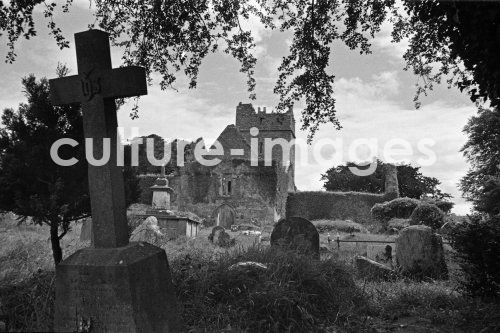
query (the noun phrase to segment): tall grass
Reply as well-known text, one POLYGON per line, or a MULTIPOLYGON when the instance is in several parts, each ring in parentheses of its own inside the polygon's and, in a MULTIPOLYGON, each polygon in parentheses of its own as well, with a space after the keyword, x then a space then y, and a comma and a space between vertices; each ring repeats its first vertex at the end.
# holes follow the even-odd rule
POLYGON ((210 331, 224 329, 228 327, 252 331, 318 331, 344 322, 354 308, 362 302, 361 294, 357 288, 347 267, 333 260, 316 261, 296 253, 277 250, 273 248, 255 246, 243 251, 220 255, 217 260, 207 261, 196 253, 189 254, 172 262, 173 280, 179 291, 179 300, 183 307, 183 320, 189 326, 210 331), (267 264, 268 269, 262 270, 228 269, 231 265, 241 261, 254 261, 267 264))

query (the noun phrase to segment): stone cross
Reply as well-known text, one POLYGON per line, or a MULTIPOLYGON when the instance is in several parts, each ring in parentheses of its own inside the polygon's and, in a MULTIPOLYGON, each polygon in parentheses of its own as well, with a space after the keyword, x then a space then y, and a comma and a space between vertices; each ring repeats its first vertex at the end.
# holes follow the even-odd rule
POLYGON ((134 66, 112 69, 109 39, 108 33, 98 30, 91 30, 74 34, 77 58, 78 75, 71 76, 50 80, 51 101, 55 105, 62 105, 76 103, 81 103, 83 114, 84 137, 93 139, 93 153, 96 158, 103 156, 103 138, 110 138, 110 160, 102 166, 88 165, 89 190, 90 194, 92 218, 92 245, 97 248, 108 248, 124 246, 128 244, 128 234, 123 176, 121 168, 117 166, 116 160, 117 146, 117 120, 115 99, 147 94, 147 86, 145 68, 134 66))

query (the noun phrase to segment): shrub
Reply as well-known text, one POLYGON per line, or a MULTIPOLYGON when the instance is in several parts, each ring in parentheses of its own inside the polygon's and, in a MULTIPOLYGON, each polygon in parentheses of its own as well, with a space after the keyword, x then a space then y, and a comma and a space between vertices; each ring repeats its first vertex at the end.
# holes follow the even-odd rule
POLYGON ((229 327, 236 331, 262 332, 267 331, 321 331, 320 327, 326 327, 343 321, 354 306, 359 306, 362 300, 360 292, 346 266, 331 259, 320 261, 312 260, 308 257, 268 247, 266 248, 256 246, 243 251, 222 255, 214 260, 209 260, 197 253, 178 258, 171 262, 173 280, 177 288, 179 301, 183 308, 183 320, 187 326, 202 331, 220 331, 229 327), (243 261, 252 261, 265 264, 268 268, 250 271, 228 268, 232 265, 243 261))
POLYGON ((410 220, 408 219, 396 218, 394 218, 388 221, 388 227, 389 229, 393 229, 400 230, 405 228, 409 226, 410 224, 410 220))
POLYGON ((471 222, 458 224, 452 229, 449 237, 452 246, 456 251, 460 266, 464 273, 464 281, 462 282, 464 289, 473 295, 500 297, 500 217, 490 217, 486 218, 479 215, 471 216, 471 222))
POLYGON ((422 224, 430 227, 435 230, 440 228, 444 223, 444 214, 436 205, 427 203, 422 203, 416 207, 410 217, 412 225, 422 224))
POLYGON ((446 200, 436 199, 429 198, 425 198, 421 200, 423 201, 422 202, 436 205, 438 208, 442 210, 445 214, 449 214, 454 205, 454 203, 446 200))
POLYGON ((393 218, 406 219, 410 217, 413 211, 419 204, 419 200, 411 198, 404 197, 402 198, 397 198, 393 200, 387 202, 376 204, 372 207, 371 212, 372 216, 376 219, 382 222, 386 222, 393 218))

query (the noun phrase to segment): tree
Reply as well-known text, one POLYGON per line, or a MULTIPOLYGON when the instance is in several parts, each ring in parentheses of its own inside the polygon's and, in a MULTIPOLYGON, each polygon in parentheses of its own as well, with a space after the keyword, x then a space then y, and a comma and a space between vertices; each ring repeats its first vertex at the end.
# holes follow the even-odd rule
POLYGON ((466 198, 473 202, 475 209, 480 212, 495 215, 500 214, 500 112, 498 108, 492 109, 486 109, 480 108, 478 115, 471 118, 463 130, 468 134, 468 139, 462 150, 463 154, 471 164, 471 167, 464 178, 462 178, 460 185, 463 192, 466 198))
MULTIPOLYGON (((123 57, 125 64, 143 65, 149 73, 156 72, 161 74, 161 88, 172 87, 178 72, 182 71, 190 80, 190 87, 196 87, 199 66, 206 55, 221 49, 241 63, 240 71, 246 75, 250 98, 254 99, 255 80, 253 76, 257 59, 252 52, 256 44, 250 30, 243 28, 243 22, 255 17, 263 23, 266 28, 294 32, 290 52, 279 67, 280 73, 274 91, 281 97, 277 109, 283 111, 300 99, 304 99, 306 107, 302 115, 303 129, 310 129, 310 139, 321 123, 331 122, 339 129, 340 124, 336 116, 335 101, 333 94, 334 75, 327 71, 332 43, 337 40, 342 41, 352 49, 358 49, 362 53, 369 53, 369 41, 380 28, 394 0, 375 0, 359 3, 351 0, 329 1, 276 0, 272 1, 256 0, 167 1, 149 0, 139 2, 116 0, 109 1, 93 0, 89 3, 95 7, 95 16, 98 28, 108 31, 115 45, 124 47, 125 52, 123 57)), ((36 35, 33 13, 36 6, 42 7, 49 27, 59 47, 63 48, 69 45, 53 18, 57 6, 55 1, 22 1, 10 0, 10 6, 0 4, 0 32, 4 31, 8 38, 8 48, 7 61, 12 62, 15 58, 15 45, 19 38, 30 38, 36 35)), ((68 12, 72 0, 67 0, 63 7, 63 12, 68 12)), ((135 108, 132 117, 138 116, 135 108)))
MULTIPOLYGON (((162 76, 161 88, 172 87, 178 72, 182 70, 190 80, 190 87, 196 87, 199 66, 206 55, 221 48, 241 63, 240 71, 246 75, 250 97, 255 99, 253 74, 257 60, 252 53, 255 43, 250 31, 241 24, 255 16, 266 28, 293 32, 288 55, 283 57, 274 91, 280 96, 277 110, 285 110, 296 101, 303 99, 306 106, 302 113, 303 129, 309 129, 310 140, 320 124, 329 122, 340 128, 336 113, 334 94, 334 75, 328 69, 333 42, 340 41, 363 54, 370 53, 370 41, 379 30, 384 21, 389 20, 393 25, 393 41, 398 42, 405 38, 409 38, 409 47, 404 56, 407 66, 419 77, 415 105, 419 107, 418 96, 430 90, 446 76, 448 83, 468 92, 473 101, 489 99, 494 106, 500 102, 500 63, 497 55, 500 43, 497 37, 500 18, 500 3, 492 1, 425 1, 403 0, 401 9, 392 0, 376 0, 362 1, 244 0, 170 1, 148 0, 138 2, 117 0, 108 1, 89 0, 94 7, 97 27, 109 32, 115 44, 125 48, 124 58, 125 64, 135 64, 147 67, 148 73, 157 72, 162 76)), ((42 7, 47 24, 59 47, 64 48, 70 46, 53 19, 57 6, 55 1, 23 1, 11 0, 8 6, 0 2, 0 32, 7 33, 7 62, 15 60, 15 45, 19 38, 30 38, 36 35, 33 13, 36 6, 42 7)), ((62 7, 63 12, 69 11, 72 0, 67 0, 62 7)), ((137 108, 131 115, 137 117, 137 108)))
MULTIPOLYGON (((0 131, 0 210, 11 211, 24 219, 31 217, 34 223, 49 226, 53 257, 56 264, 62 260, 62 250, 59 242, 69 230, 71 222, 90 215, 90 202, 88 192, 87 166, 84 149, 83 122, 80 108, 76 105, 57 107, 52 106, 49 99, 49 84, 45 78, 38 81, 31 75, 22 80, 27 101, 19 106, 18 110, 5 109, 2 116, 3 127, 0 131), (58 166, 50 157, 50 148, 54 142, 61 138, 73 139, 80 143, 77 147, 62 146, 59 151, 61 159, 76 158, 80 161, 72 166, 58 166)), ((126 180, 127 198, 130 202, 138 198, 138 185, 133 172, 126 168, 126 180)), ((64 76, 68 71, 62 67, 58 69, 59 76, 64 76)))
POLYGON ((417 90, 416 100, 419 94, 432 89, 433 84, 440 83, 444 76, 449 85, 453 85, 468 93, 472 101, 489 100, 492 106, 500 105, 500 62, 498 58, 498 51, 500 47, 500 40, 498 36, 500 32, 500 2, 494 1, 422 1, 404 0, 404 9, 407 15, 395 15, 393 36, 396 43, 403 38, 409 38, 409 46, 404 56, 407 64, 406 69, 412 68, 414 73, 422 79, 417 90))
MULTIPOLYGON (((349 162, 345 165, 330 168, 326 173, 322 175, 321 180, 325 181, 324 188, 329 191, 351 191, 375 193, 384 193, 385 179, 385 163, 377 159, 378 164, 374 173, 368 176, 357 176, 350 171, 349 168, 357 165, 355 163, 349 162)), ((435 178, 422 175, 420 171, 420 167, 414 167, 409 164, 402 164, 397 166, 399 188, 400 196, 418 199, 425 197, 429 197, 437 199, 441 199, 452 198, 449 194, 443 192, 438 188, 440 181, 435 178)))

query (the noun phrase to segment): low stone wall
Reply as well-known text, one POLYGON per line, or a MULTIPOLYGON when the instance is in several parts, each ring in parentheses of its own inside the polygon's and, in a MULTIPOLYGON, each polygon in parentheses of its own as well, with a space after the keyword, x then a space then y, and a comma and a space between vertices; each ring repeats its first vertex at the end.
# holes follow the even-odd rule
POLYGON ((370 210, 374 204, 383 202, 394 199, 394 194, 379 194, 356 192, 339 192, 317 191, 308 191, 304 192, 289 193, 287 201, 286 217, 297 216, 311 220, 322 219, 339 219, 343 220, 348 219, 352 220, 358 223, 367 224, 377 222, 371 217, 370 210))

